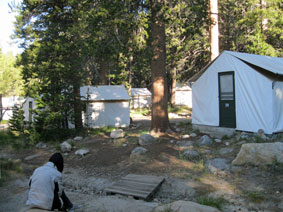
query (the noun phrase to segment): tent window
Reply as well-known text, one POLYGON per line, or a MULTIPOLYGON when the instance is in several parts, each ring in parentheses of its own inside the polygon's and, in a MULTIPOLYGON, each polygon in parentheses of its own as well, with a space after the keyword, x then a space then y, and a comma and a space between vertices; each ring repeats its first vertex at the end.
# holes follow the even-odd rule
POLYGON ((230 75, 226 74, 228 75, 220 75, 220 96, 221 100, 234 100, 234 94, 233 90, 234 86, 233 85, 233 75, 229 74, 230 75))

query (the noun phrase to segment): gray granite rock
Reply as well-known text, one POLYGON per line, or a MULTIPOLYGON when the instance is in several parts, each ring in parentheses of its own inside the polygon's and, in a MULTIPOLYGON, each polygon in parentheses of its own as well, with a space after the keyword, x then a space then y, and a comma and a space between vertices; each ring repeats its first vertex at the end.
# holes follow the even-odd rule
POLYGON ((84 149, 80 149, 75 152, 75 154, 80 156, 84 156, 89 153, 89 149, 83 148, 84 149))
POLYGON ((199 159, 200 155, 198 151, 190 149, 183 151, 183 155, 185 159, 190 160, 195 160, 199 159))
POLYGON ((203 135, 198 141, 199 146, 209 146, 213 144, 211 143, 213 143, 211 138, 207 135, 203 135))
POLYGON ((149 134, 142 134, 139 138, 139 145, 141 145, 141 146, 153 144, 156 140, 154 137, 149 134))
POLYGON ((132 151, 130 156, 133 157, 131 156, 136 156, 146 153, 148 150, 146 148, 142 147, 137 147, 133 150, 132 151))
POLYGON ((206 163, 206 167, 213 173, 214 173, 222 171, 229 171, 230 169, 230 165, 227 159, 221 158, 214 158, 216 159, 208 160, 206 163))
POLYGON ((68 152, 70 152, 72 150, 72 146, 66 141, 64 141, 64 142, 60 144, 60 148, 63 153, 68 152))
POLYGON ((125 135, 124 131, 122 129, 118 129, 116 130, 112 130, 110 134, 110 137, 114 139, 121 138, 123 138, 125 135))

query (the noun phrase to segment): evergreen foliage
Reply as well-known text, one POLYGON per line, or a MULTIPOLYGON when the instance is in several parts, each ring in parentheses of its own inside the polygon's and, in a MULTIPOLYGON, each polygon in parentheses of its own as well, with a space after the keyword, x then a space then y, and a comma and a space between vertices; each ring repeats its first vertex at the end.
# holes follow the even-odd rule
POLYGON ((9 121, 9 129, 12 134, 14 133, 18 133, 23 136, 25 128, 24 115, 24 111, 18 106, 17 105, 13 106, 12 111, 12 113, 13 111, 11 119, 9 121))
MULTIPOLYGON (((21 40, 20 44, 24 51, 18 58, 18 64, 23 68, 23 74, 25 94, 36 98, 39 103, 39 108, 34 126, 35 137, 59 134, 64 136, 72 122, 79 132, 82 127, 80 95, 80 86, 87 85, 112 84, 122 84, 128 87, 148 87, 151 91, 153 84, 152 73, 156 73, 152 69, 151 65, 154 60, 152 48, 152 19, 153 5, 162 5, 155 9, 161 13, 165 31, 165 76, 160 77, 168 81, 168 88, 174 87, 175 80, 185 82, 195 73, 204 67, 209 61, 209 27, 208 0, 173 0, 169 1, 157 0, 126 0, 122 1, 118 0, 55 0, 48 1, 32 0, 23 0, 17 8, 19 14, 16 19, 15 37, 21 40)), ((241 1, 231 0, 219 0, 220 51, 228 50, 282 57, 283 30, 282 1, 278 0, 245 0, 241 1)), ((11 79, 10 72, 4 72, 0 69, 0 79, 11 79)), ((11 83, 19 82, 12 79, 10 83, 0 85, 0 92, 5 92, 2 87, 12 88, 11 83)), ((19 79, 18 69, 12 75, 19 79)))

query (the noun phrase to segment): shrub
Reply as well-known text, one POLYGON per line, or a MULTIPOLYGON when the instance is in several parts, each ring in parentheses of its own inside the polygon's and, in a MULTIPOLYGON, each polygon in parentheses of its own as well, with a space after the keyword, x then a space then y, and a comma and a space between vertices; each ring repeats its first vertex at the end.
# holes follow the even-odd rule
POLYGON ((223 198, 221 197, 215 198, 207 196, 202 196, 198 198, 197 197, 197 202, 200 204, 209 206, 217 208, 217 209, 221 210, 221 208, 227 201, 223 198))

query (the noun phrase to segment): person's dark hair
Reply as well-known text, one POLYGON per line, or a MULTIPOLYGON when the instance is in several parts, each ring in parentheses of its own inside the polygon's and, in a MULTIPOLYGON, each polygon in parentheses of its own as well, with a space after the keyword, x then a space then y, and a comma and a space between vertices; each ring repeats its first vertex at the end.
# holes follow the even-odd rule
POLYGON ((62 173, 64 166, 64 160, 62 155, 60 154, 62 153, 55 153, 50 157, 49 161, 55 163, 53 164, 57 167, 58 171, 60 171, 62 173))

